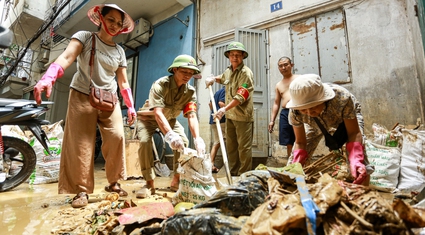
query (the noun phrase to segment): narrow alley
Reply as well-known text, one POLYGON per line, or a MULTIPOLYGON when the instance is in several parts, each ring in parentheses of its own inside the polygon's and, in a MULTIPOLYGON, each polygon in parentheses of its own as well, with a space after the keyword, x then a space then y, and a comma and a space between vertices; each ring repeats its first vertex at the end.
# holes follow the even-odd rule
MULTIPOLYGON (((0 200, 0 220, 3 228, 0 234, 14 235, 37 234, 51 234, 53 230, 60 227, 57 218, 59 215, 59 211, 72 208, 70 204, 71 200, 75 195, 59 195, 57 192, 57 183, 31 185, 24 183, 9 191, 1 193, 0 200)), ((174 193, 167 189, 172 179, 171 176, 167 178, 161 177, 156 178, 156 184, 157 188, 156 195, 143 199, 136 198, 135 191, 139 190, 146 182, 142 179, 133 179, 120 182, 122 186, 129 194, 124 200, 132 200, 136 205, 140 206, 152 202, 170 201, 174 193)), ((92 198, 109 194, 103 189, 107 183, 105 173, 102 169, 104 162, 103 158, 98 158, 95 163, 95 189, 94 194, 88 196, 92 198)))

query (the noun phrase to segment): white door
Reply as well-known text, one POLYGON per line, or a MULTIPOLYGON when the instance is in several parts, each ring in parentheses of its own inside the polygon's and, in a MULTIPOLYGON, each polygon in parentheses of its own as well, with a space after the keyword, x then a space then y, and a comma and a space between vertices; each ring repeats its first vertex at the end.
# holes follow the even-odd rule
MULTIPOLYGON (((253 157, 269 157, 269 149, 268 145, 269 141, 269 135, 267 130, 269 111, 267 81, 267 51, 266 49, 267 43, 265 30, 261 30, 243 29, 239 28, 235 30, 235 40, 244 44, 249 54, 248 58, 244 59, 244 64, 248 66, 252 71, 254 75, 254 124, 253 147, 253 157)), ((221 74, 229 65, 228 59, 223 56, 225 50, 230 41, 214 45, 213 50, 213 74, 221 74)), ((220 85, 214 84, 214 91, 218 90, 220 85)))

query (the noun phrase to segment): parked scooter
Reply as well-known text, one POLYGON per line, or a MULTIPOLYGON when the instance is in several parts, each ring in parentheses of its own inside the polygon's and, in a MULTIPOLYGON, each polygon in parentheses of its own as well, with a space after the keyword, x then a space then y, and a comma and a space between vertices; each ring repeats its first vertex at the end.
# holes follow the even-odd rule
MULTIPOLYGON (((36 166, 36 153, 30 144, 20 138, 7 136, 3 136, 0 128, 0 192, 9 190, 19 185, 27 180, 33 172, 36 166)), ((49 154, 50 152, 47 144, 48 140, 46 133, 42 130, 41 125, 49 124, 47 120, 38 119, 38 117, 46 112, 49 108, 38 106, 34 100, 0 98, 0 127, 4 125, 18 125, 26 128, 30 130, 49 154)), ((6 48, 11 45, 13 37, 13 33, 8 29, 0 26, 0 48, 6 48)), ((50 104, 54 102, 44 102, 41 104, 50 104)))
MULTIPOLYGON (((28 143, 20 138, 2 135, 0 129, 0 192, 9 190, 19 185, 27 180, 33 172, 36 166, 36 154, 32 146, 28 143)), ((48 140, 46 133, 42 130, 41 125, 46 125, 50 122, 37 118, 46 112, 48 108, 37 105, 35 101, 22 99, 21 100, 0 98, 0 127, 4 125, 16 125, 23 126, 30 130, 48 153, 50 152, 47 144, 48 140)), ((43 102, 44 104, 53 102, 43 102)))

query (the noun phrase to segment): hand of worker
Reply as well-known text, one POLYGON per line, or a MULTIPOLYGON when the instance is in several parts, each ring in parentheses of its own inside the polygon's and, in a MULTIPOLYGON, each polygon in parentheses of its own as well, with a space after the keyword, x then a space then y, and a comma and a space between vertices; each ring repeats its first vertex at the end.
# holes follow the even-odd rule
POLYGON ((165 140, 170 146, 172 150, 184 151, 184 143, 181 137, 175 132, 171 130, 167 132, 165 136, 165 140))
POLYGON ((121 94, 126 105, 128 109, 127 112, 127 121, 129 125, 132 125, 134 123, 136 116, 136 112, 134 108, 134 103, 131 88, 126 88, 121 90, 121 94))
POLYGON ((49 98, 51 94, 52 88, 57 78, 59 78, 63 76, 64 72, 63 68, 58 64, 54 62, 49 67, 46 72, 34 87, 34 96, 35 100, 38 105, 42 103, 41 95, 43 91, 46 91, 46 97, 49 98))
POLYGON ((274 124, 275 124, 274 121, 270 121, 268 125, 268 129, 269 133, 272 133, 273 132, 274 124))
POLYGON ((293 151, 293 155, 294 155, 292 162, 293 163, 299 162, 302 165, 304 165, 308 157, 308 154, 306 150, 302 149, 297 149, 293 151))
POLYGON ((355 184, 361 184, 366 179, 367 175, 366 166, 365 168, 364 162, 364 158, 363 145, 359 142, 349 142, 346 144, 346 148, 349 154, 350 171, 355 180, 352 182, 355 184))
POLYGON ((213 116, 214 120, 216 118, 218 118, 220 121, 221 119, 225 114, 226 110, 225 107, 223 107, 218 110, 217 111, 213 116))
POLYGON ((199 156, 197 157, 202 157, 205 153, 206 146, 204 140, 200 137, 196 137, 198 138, 194 138, 195 149, 197 150, 199 156))
POLYGON ((213 85, 215 81, 215 76, 213 75, 209 75, 211 76, 206 77, 205 81, 207 89, 210 85, 213 85))

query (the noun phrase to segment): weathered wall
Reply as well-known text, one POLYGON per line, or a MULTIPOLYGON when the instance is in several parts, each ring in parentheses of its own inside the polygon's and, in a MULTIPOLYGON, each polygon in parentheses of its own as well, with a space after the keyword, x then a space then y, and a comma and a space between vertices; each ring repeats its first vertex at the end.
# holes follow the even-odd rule
POLYGON ((240 1, 228 1, 224 0, 208 1, 201 1, 201 10, 200 14, 201 18, 200 25, 200 31, 201 39, 212 37, 219 37, 225 35, 236 27, 259 28, 265 28, 261 25, 268 24, 279 24, 279 21, 283 18, 287 18, 294 17, 307 9, 312 13, 318 8, 322 6, 326 8, 330 5, 339 4, 343 2, 349 2, 346 0, 304 0, 298 1, 286 0, 282 0, 283 9, 271 13, 270 9, 270 5, 278 1, 275 0, 251 1, 243 1, 242 5, 240 1))
POLYGON ((413 44, 413 37, 407 16, 406 1, 386 1, 370 0, 354 6, 346 8, 347 29, 349 36, 349 40, 352 74, 352 86, 347 86, 362 103, 362 108, 365 119, 366 128, 370 128, 373 122, 379 123, 390 129, 397 122, 405 124, 416 124, 416 119, 421 117, 421 105, 419 93, 418 73, 413 44))
POLYGON ((417 12, 415 10, 415 5, 417 5, 416 0, 408 0, 406 5, 407 19, 410 26, 410 31, 412 35, 413 41, 413 45, 414 59, 416 62, 417 77, 419 86, 417 88, 420 94, 417 99, 419 100, 420 104, 420 110, 422 114, 421 118, 421 122, 424 123, 425 121, 425 102, 424 104, 425 96, 425 49, 423 44, 425 35, 421 35, 421 31, 419 25, 417 12))
MULTIPOLYGON (((212 61, 211 53, 213 45, 233 38, 234 29, 240 27, 259 29, 267 29, 269 34, 269 48, 270 60, 268 77, 270 88, 269 102, 272 103, 274 98, 274 86, 282 78, 276 67, 277 59, 284 55, 291 56, 290 22, 338 8, 343 8, 345 12, 350 58, 352 84, 343 85, 354 93, 362 103, 366 132, 371 133, 371 124, 375 122, 390 128, 397 122, 404 124, 415 124, 418 117, 423 119, 424 108, 422 100, 424 89, 424 68, 423 47, 420 33, 413 9, 414 0, 391 0, 382 2, 378 0, 352 1, 339 0, 335 1, 295 1, 282 0, 284 9, 271 13, 269 5, 277 1, 246 1, 242 4, 233 1, 217 0, 215 1, 201 1, 200 10, 199 33, 200 42, 199 53, 201 59, 209 66, 212 61)), ((277 133, 272 133, 271 138, 271 155, 276 156, 286 156, 286 150, 277 144, 277 133)), ((206 65, 203 71, 204 76, 211 73, 211 67, 206 65)), ((205 111, 201 115, 207 115, 205 111)))

